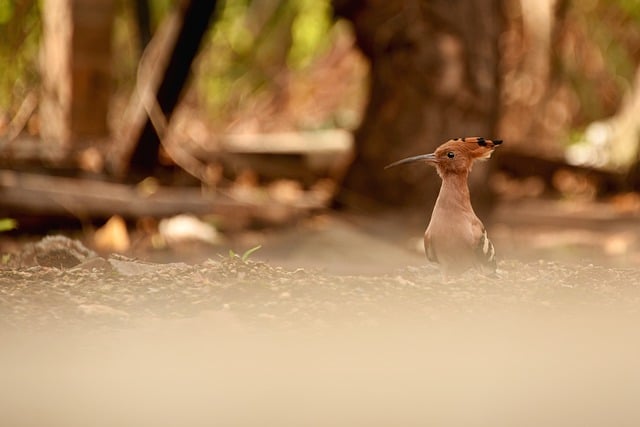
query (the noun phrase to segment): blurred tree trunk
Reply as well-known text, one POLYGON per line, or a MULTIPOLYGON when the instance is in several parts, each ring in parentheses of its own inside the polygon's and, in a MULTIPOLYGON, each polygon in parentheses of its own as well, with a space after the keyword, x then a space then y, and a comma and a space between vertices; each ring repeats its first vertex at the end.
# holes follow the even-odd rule
POLYGON ((501 136, 510 143, 510 147, 517 146, 521 150, 551 157, 561 156, 561 148, 557 142, 562 133, 571 128, 574 114, 568 110, 569 95, 562 80, 562 64, 558 47, 565 32, 571 26, 567 21, 570 0, 503 0, 505 4, 505 28, 502 37, 502 81, 501 85, 503 110, 499 119, 498 130, 501 136))
POLYGON ((111 93, 111 57, 112 33, 115 10, 115 0, 45 0, 43 7, 43 44, 42 66, 43 96, 40 113, 42 134, 45 139, 74 149, 85 143, 109 137, 107 114, 111 93))
MULTIPOLYGON (((499 92, 498 68, 499 64, 498 39, 503 26, 501 0, 470 0, 453 2, 449 0, 333 0, 335 14, 351 21, 354 25, 358 46, 371 62, 369 101, 362 124, 356 132, 356 158, 346 177, 338 202, 348 206, 369 204, 424 207, 435 199, 439 182, 435 172, 426 166, 418 165, 384 171, 384 165, 407 156, 429 152, 447 139, 462 136, 478 136, 493 137, 498 114, 499 92)), ((472 186, 483 190, 488 164, 477 165, 472 177, 472 186)))

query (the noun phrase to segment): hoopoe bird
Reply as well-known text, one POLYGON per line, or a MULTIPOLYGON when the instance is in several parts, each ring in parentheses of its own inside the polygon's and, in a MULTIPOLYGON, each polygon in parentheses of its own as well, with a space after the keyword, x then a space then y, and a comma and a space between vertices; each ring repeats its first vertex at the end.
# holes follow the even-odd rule
POLYGON ((437 148, 433 153, 420 155, 403 159, 390 164, 385 169, 404 164, 416 162, 425 162, 434 166, 442 182, 429 224, 424 235, 424 245, 427 258, 431 261, 439 264, 444 277, 473 268, 488 273, 495 273, 496 267, 495 250, 480 219, 476 215, 471 204, 468 183, 468 176, 475 160, 488 159, 496 148, 503 141, 486 139, 481 137, 467 137, 449 140, 437 148))

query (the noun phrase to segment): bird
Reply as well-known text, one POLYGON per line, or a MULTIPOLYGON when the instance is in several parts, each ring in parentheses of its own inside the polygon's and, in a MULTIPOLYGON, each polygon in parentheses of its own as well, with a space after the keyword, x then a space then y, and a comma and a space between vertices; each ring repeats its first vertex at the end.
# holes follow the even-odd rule
POLYGON ((419 155, 402 159, 387 165, 385 169, 416 162, 425 162, 435 167, 442 181, 440 189, 429 224, 425 232, 424 239, 425 252, 429 261, 439 264, 443 277, 446 278, 473 269, 489 275, 496 275, 496 266, 495 249, 482 222, 475 213, 471 204, 468 183, 468 177, 475 161, 489 159, 497 147, 502 144, 502 140, 493 140, 480 137, 463 137, 448 140, 437 148, 433 153, 419 155))

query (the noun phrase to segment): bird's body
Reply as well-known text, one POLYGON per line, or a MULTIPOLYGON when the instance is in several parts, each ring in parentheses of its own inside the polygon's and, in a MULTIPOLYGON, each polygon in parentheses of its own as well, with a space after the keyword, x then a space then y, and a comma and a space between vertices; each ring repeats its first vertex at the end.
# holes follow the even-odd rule
POLYGON ((427 229, 424 237, 425 251, 428 259, 439 264, 444 275, 459 273, 471 268, 487 272, 494 272, 496 268, 495 251, 482 223, 472 208, 467 180, 474 161, 478 159, 488 159, 493 151, 503 141, 497 140, 488 140, 478 137, 469 137, 450 140, 440 146, 434 153, 407 158, 391 164, 387 167, 418 161, 425 161, 435 166, 443 182, 427 229))
POLYGON ((485 229, 481 221, 476 215, 471 205, 467 182, 467 176, 459 176, 455 175, 444 178, 429 224, 424 237, 425 251, 429 260, 440 264, 444 274, 461 272, 471 268, 480 269, 484 271, 495 271, 495 255, 493 246, 487 237, 485 229))

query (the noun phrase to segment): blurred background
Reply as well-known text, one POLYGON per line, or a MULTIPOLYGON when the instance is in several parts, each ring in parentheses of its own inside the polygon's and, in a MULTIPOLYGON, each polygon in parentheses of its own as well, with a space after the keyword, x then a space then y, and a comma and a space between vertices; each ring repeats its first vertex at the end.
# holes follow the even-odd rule
POLYGON ((103 253, 115 252, 155 261, 183 260, 196 262, 231 250, 241 253, 258 248, 251 257, 290 267, 318 267, 337 273, 372 272, 425 263, 421 241, 440 183, 433 169, 417 166, 383 171, 384 165, 406 156, 429 152, 448 138, 474 135, 505 140, 491 161, 475 166, 470 181, 475 206, 502 258, 549 259, 629 267, 640 264, 640 2, 633 0, 469 0, 465 2, 409 0, 394 1, 354 0, 0 0, 0 251, 6 264, 23 243, 54 232, 68 235, 103 253))

